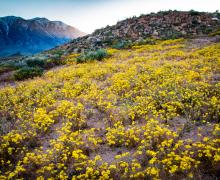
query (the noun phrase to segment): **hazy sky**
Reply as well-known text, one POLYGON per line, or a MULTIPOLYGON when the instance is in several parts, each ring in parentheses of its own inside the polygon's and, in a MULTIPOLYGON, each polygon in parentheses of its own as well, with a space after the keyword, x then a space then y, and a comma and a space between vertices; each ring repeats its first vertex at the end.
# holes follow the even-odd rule
POLYGON ((168 9, 177 10, 190 10, 192 9, 200 11, 206 11, 213 12, 220 9, 220 0, 0 0, 0 16, 6 16, 10 15, 19 16, 29 19, 35 17, 45 17, 51 20, 58 20, 62 21, 79 29, 87 33, 91 33, 96 29, 117 23, 117 21, 122 20, 128 17, 136 16, 152 12, 156 12, 162 10, 170 10, 168 9))

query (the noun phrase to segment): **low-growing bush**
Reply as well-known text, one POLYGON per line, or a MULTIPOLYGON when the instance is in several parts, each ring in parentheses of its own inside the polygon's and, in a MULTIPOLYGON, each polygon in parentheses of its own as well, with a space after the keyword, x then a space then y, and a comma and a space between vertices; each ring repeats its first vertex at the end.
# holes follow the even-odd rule
POLYGON ((65 51, 63 50, 53 50, 50 52, 54 54, 53 55, 59 58, 63 55, 65 51))
POLYGON ((126 49, 131 47, 132 46, 132 42, 124 40, 120 41, 118 41, 113 44, 112 47, 112 48, 119 49, 126 49))
POLYGON ((75 64, 76 60, 76 58, 80 56, 80 54, 69 54, 69 55, 65 57, 65 61, 63 62, 66 64, 70 64, 68 65, 72 64, 75 64))
POLYGON ((0 64, 1 67, 8 68, 12 70, 15 70, 23 67, 26 66, 26 63, 22 60, 18 61, 10 61, 4 62, 0 64))
POLYGON ((82 54, 77 58, 76 59, 77 63, 83 63, 89 61, 97 60, 100 61, 109 56, 109 55, 105 49, 100 49, 96 51, 90 51, 86 53, 82 54))
POLYGON ((12 71, 17 70, 27 65, 26 64, 24 61, 8 61, 0 63, 0 74, 2 74, 7 73, 12 71))
POLYGON ((220 35, 220 29, 216 31, 209 34, 211 36, 215 36, 220 35))
POLYGON ((38 67, 24 67, 20 69, 15 72, 14 75, 15 80, 22 80, 35 77, 37 76, 41 76, 43 73, 43 69, 38 67))
POLYGON ((39 67, 43 68, 45 65, 45 61, 44 60, 34 59, 28 59, 26 62, 26 64, 30 67, 39 67))

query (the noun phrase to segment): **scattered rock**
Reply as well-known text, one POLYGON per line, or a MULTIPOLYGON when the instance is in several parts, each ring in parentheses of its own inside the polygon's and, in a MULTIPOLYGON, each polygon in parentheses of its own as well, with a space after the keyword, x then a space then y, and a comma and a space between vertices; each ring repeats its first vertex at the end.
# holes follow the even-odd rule
POLYGON ((134 42, 140 39, 145 39, 149 37, 153 37, 159 39, 171 39, 183 37, 201 36, 209 34, 219 29, 220 27, 219 14, 213 13, 200 12, 192 11, 187 12, 183 11, 167 11, 163 12, 153 13, 146 15, 142 15, 139 17, 135 17, 124 20, 119 22, 113 26, 108 26, 105 28, 96 30, 93 34, 89 35, 73 40, 71 43, 58 47, 58 49, 64 49, 71 53, 72 52, 79 52, 79 49, 88 50, 86 49, 92 50, 100 48, 104 48, 115 45, 115 43, 121 41, 130 40, 134 42))

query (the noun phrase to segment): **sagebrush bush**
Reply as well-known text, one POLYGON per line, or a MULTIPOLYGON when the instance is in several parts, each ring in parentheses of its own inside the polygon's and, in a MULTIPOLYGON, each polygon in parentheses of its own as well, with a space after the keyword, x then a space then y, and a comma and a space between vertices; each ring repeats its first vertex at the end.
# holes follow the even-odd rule
POLYGON ((36 59, 28 59, 27 61, 26 59, 26 64, 30 67, 39 67, 43 68, 45 65, 45 61, 44 60, 36 59))
POLYGON ((22 80, 35 77, 37 76, 41 76, 43 73, 43 69, 38 67, 24 67, 20 69, 15 72, 14 75, 15 80, 22 80))
POLYGON ((76 59, 77 63, 83 63, 89 61, 97 60, 100 61, 109 56, 108 52, 104 49, 99 49, 96 51, 90 51, 86 53, 82 54, 76 59))
POLYGON ((124 40, 120 41, 118 41, 112 45, 112 48, 119 49, 126 49, 131 47, 132 46, 132 42, 124 40))

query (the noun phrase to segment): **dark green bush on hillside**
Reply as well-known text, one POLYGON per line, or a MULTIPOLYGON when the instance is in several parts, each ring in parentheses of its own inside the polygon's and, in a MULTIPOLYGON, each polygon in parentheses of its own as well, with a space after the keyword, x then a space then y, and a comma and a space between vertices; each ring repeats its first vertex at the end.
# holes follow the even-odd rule
POLYGON ((9 72, 20 69, 21 68, 27 66, 25 61, 21 60, 18 61, 11 60, 4 62, 0 63, 0 74, 2 74, 8 72, 9 72))
POLYGON ((120 49, 118 50, 122 49, 126 49, 131 47, 132 46, 132 42, 124 40, 120 40, 116 42, 112 45, 112 48, 116 49, 120 49))
POLYGON ((82 63, 90 61, 96 60, 100 61, 109 56, 106 50, 104 49, 100 49, 96 51, 90 51, 86 53, 81 54, 77 59, 76 58, 77 63, 82 63))
POLYGON ((210 36, 215 36, 220 35, 220 29, 218 30, 213 32, 208 35, 210 36))
POLYGON ((45 61, 44 60, 34 59, 29 59, 31 60, 27 60, 26 63, 29 67, 42 67, 42 69, 45 65, 45 61))
POLYGON ((37 76, 41 76, 43 73, 43 69, 38 67, 24 67, 20 69, 15 72, 14 76, 15 80, 22 80, 35 77, 37 76))

